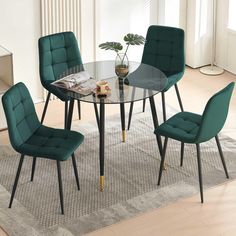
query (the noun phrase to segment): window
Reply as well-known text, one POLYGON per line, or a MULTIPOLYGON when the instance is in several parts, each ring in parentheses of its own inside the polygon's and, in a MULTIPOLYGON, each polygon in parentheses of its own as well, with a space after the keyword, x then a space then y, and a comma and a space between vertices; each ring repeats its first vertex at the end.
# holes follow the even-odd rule
POLYGON ((229 0, 229 9, 228 14, 229 12, 228 17, 228 28, 232 30, 236 31, 236 16, 235 12, 236 6, 236 1, 234 0, 229 0))

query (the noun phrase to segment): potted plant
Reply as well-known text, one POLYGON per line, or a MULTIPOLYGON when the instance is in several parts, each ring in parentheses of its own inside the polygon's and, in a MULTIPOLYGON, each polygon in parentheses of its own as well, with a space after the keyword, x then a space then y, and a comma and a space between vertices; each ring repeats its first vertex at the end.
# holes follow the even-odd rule
POLYGON ((118 77, 120 78, 124 78, 129 72, 129 63, 127 55, 127 52, 130 45, 140 45, 144 44, 145 40, 146 39, 142 36, 137 34, 128 33, 128 34, 124 36, 124 40, 126 44, 126 48, 124 53, 120 53, 120 52, 123 48, 122 44, 118 42, 106 42, 99 45, 100 48, 103 49, 108 50, 112 50, 116 52, 117 54, 115 62, 115 71, 118 77))

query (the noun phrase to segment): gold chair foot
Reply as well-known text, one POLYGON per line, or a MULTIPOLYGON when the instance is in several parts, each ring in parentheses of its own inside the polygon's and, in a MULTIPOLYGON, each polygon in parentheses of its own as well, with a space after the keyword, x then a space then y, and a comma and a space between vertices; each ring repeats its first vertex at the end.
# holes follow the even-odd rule
POLYGON ((125 142, 126 140, 126 130, 122 130, 122 141, 125 142))
POLYGON ((103 192, 104 190, 104 176, 100 176, 100 191, 103 192))

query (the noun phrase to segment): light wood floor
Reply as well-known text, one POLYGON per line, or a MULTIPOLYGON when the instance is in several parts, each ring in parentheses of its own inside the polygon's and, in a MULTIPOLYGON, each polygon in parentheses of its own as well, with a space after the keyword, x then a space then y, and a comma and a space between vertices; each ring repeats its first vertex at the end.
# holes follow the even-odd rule
MULTIPOLYGON (((232 181, 225 184, 204 191, 205 203, 200 205, 199 194, 189 198, 180 200, 165 207, 159 208, 152 211, 133 218, 107 227, 89 234, 89 236, 119 236, 117 235, 130 236, 135 235, 135 236, 158 235, 164 236, 175 235, 187 236, 194 235, 236 235, 236 181, 232 181)), ((236 76, 226 72, 222 75, 218 76, 205 76, 198 71, 187 68, 184 78, 178 83, 185 110, 201 114, 207 101, 212 95, 232 81, 236 81, 236 76)), ((63 104, 59 101, 51 101, 49 105, 48 112, 45 120, 45 124, 56 127, 63 127, 63 104)), ((227 121, 222 132, 236 139, 236 93, 234 92, 231 102, 230 109, 227 121)), ((91 104, 82 103, 82 116, 81 125, 85 122, 95 119, 93 107, 91 104)), ((166 95, 166 102, 173 107, 179 109, 174 89, 171 89, 166 95)), ((119 113, 119 107, 112 105, 108 105, 106 112, 107 116, 119 113)), ((9 143, 7 132, 5 131, 0 133, 0 142, 5 144, 9 143)), ((44 103, 36 105, 37 113, 41 116, 44 103)), ((156 96, 156 105, 160 105, 160 96, 156 96)), ((78 119, 75 111, 74 119, 78 119)), ((6 234, 2 234, 0 229, 0 236, 6 234)))

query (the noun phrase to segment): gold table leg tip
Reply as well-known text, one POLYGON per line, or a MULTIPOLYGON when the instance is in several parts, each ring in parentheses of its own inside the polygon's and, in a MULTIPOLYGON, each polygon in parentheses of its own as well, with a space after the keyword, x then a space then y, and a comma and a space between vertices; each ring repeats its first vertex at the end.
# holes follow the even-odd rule
POLYGON ((164 163, 163 170, 167 170, 167 165, 168 164, 164 163))
POLYGON ((100 191, 103 192, 104 190, 104 176, 100 176, 100 191))
POLYGON ((122 141, 125 142, 126 140, 126 130, 122 130, 122 141))

